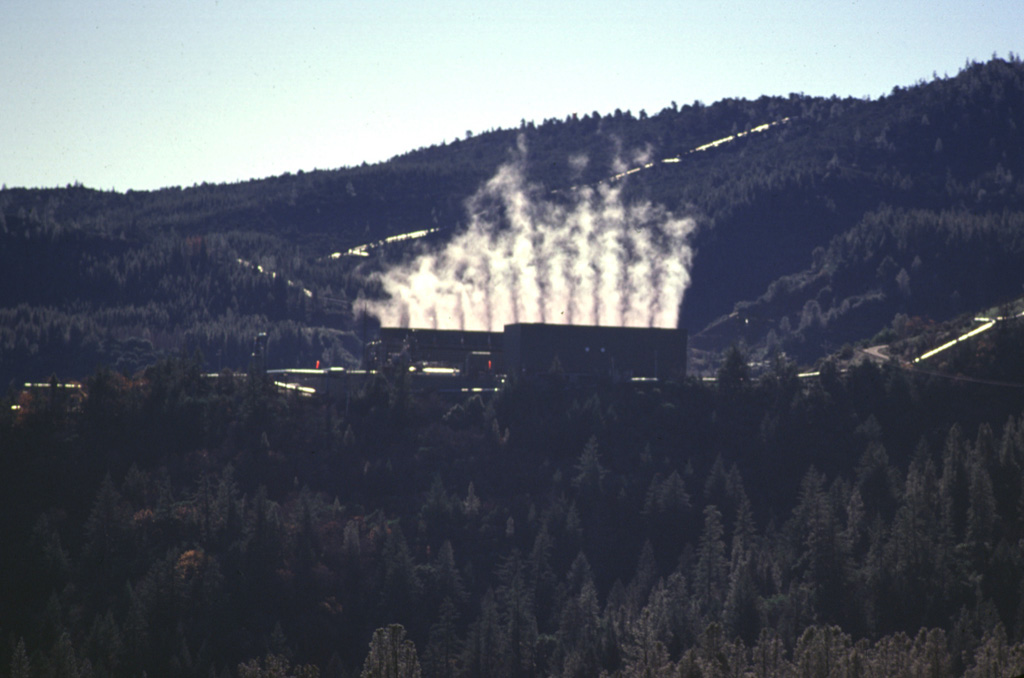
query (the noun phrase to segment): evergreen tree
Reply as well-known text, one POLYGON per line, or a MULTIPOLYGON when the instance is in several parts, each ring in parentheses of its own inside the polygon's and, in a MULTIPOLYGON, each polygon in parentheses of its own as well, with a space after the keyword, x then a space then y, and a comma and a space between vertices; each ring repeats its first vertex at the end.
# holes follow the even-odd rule
POLYGON ((785 647, 783 641, 773 629, 762 628, 757 641, 751 652, 751 667, 753 674, 757 678, 770 678, 789 675, 791 667, 785 656, 785 647))
POLYGON ((914 642, 914 670, 920 675, 929 678, 937 678, 953 674, 945 632, 938 628, 929 629, 921 628, 914 642))
POLYGON ((459 616, 455 604, 451 598, 446 596, 440 606, 437 619, 430 630, 429 643, 426 654, 426 664, 429 668, 429 675, 441 678, 452 678, 460 673, 461 657, 463 644, 457 634, 456 626, 459 616))
POLYGON ((374 633, 369 646, 369 652, 364 662, 361 674, 361 678, 419 678, 421 671, 414 643, 407 639, 404 627, 399 624, 392 624, 386 627, 378 628, 374 633))
POLYGON ((453 548, 450 540, 445 540, 438 550, 431 567, 431 576, 434 595, 441 599, 449 599, 454 603, 462 603, 467 599, 468 595, 462 580, 462 576, 457 568, 453 548))
POLYGON ((47 673, 55 678, 87 678, 91 673, 91 667, 87 659, 79 661, 69 633, 65 631, 60 636, 49 654, 48 669, 47 673))
POLYGON ((381 591, 381 603, 383 612, 391 618, 400 618, 410 614, 421 593, 421 583, 400 525, 396 523, 391 528, 386 538, 384 548, 384 575, 381 591))
POLYGON ((799 502, 794 511, 791 527, 795 536, 801 541, 799 558, 796 563, 800 578, 808 587, 813 597, 812 605, 821 617, 833 621, 841 620, 845 601, 845 586, 850 570, 845 545, 842 541, 842 530, 836 518, 833 503, 824 488, 825 477, 812 468, 805 474, 801 484, 799 502))
POLYGON ((1000 623, 986 633, 981 643, 975 651, 973 664, 965 674, 965 678, 984 678, 1000 676, 1015 676, 1024 673, 1024 643, 1010 645, 1007 639, 1005 630, 1000 623))
POLYGON ((507 675, 502 660, 501 648, 504 640, 496 602, 492 591, 488 590, 481 599, 479 615, 470 627, 465 646, 463 663, 464 675, 491 678, 507 675))
POLYGON ((9 671, 10 678, 29 678, 32 674, 32 668, 23 638, 19 638, 12 654, 9 671))
POLYGON ((575 467, 576 473, 572 480, 572 485, 580 491, 581 496, 593 499, 602 492, 604 479, 607 473, 600 461, 596 436, 591 436, 584 448, 575 467))
POLYGON ((734 643, 727 640, 723 629, 718 623, 710 623, 699 638, 695 649, 695 662, 702 675, 711 678, 723 678, 746 675, 747 665, 746 651, 742 642, 734 643))
POLYGON ((601 623, 597 592, 592 580, 588 579, 582 583, 578 595, 571 596, 562 606, 556 636, 558 652, 556 659, 556 666, 561 666, 561 675, 567 678, 591 676, 600 673, 601 623))
POLYGON ((987 562, 995 545, 994 540, 997 520, 996 505, 991 477, 983 464, 979 462, 971 465, 970 474, 969 497, 966 522, 965 541, 979 565, 987 562))
POLYGON ((752 643, 756 638, 761 626, 761 616, 758 594, 752 570, 751 556, 745 555, 733 564, 729 578, 729 585, 723 612, 723 621, 731 636, 740 638, 744 643, 752 643))
POLYGON ((940 510, 938 503, 938 484, 933 463, 926 455, 912 461, 907 474, 900 504, 893 523, 891 542, 894 552, 895 578, 900 597, 900 605, 894 607, 901 612, 905 623, 922 623, 936 612, 937 602, 936 597, 941 588, 940 578, 944 575, 935 566, 941 563, 936 556, 941 544, 938 521, 940 510))
POLYGON ((536 663, 535 652, 538 634, 537 624, 533 609, 534 603, 533 592, 529 585, 526 565, 516 549, 500 565, 496 574, 499 584, 496 594, 503 629, 502 638, 503 642, 502 655, 512 678, 535 675, 536 663))
POLYGON ((319 678, 320 673, 318 668, 313 665, 292 666, 288 659, 279 655, 269 654, 259 659, 255 659, 239 664, 237 669, 239 678, 319 678))
MULTIPOLYGON (((801 636, 793 653, 793 663, 797 676, 824 676, 843 675, 842 671, 848 661, 852 644, 850 636, 846 634, 837 626, 810 626, 801 636)), ((900 675, 896 673, 891 673, 886 669, 885 675, 900 675)))
POLYGON ((534 544, 527 562, 527 566, 529 574, 529 584, 534 591, 535 605, 538 620, 543 624, 549 621, 554 622, 559 611, 556 608, 556 597, 557 579, 552 563, 552 554, 554 547, 554 541, 548 529, 548 520, 544 520, 534 539, 534 544))
POLYGON ((629 624, 623 651, 624 658, 622 675, 632 678, 667 678, 673 673, 667 649, 661 641, 657 639, 651 611, 646 607, 638 619, 629 624))
POLYGON ((114 575, 124 567, 128 516, 126 507, 109 474, 107 474, 102 482, 85 525, 86 541, 85 551, 94 570, 95 575, 107 577, 114 575))
POLYGON ((725 556, 724 532, 721 514, 716 505, 707 505, 704 510, 704 529, 700 539, 697 554, 697 560, 694 572, 694 593, 698 605, 708 619, 719 620, 728 583, 728 561, 725 556))
POLYGON ((676 656, 695 641, 695 632, 703 623, 700 617, 701 610, 696 607, 687 587, 687 582, 680 572, 676 571, 664 579, 660 579, 652 590, 645 610, 649 611, 657 639, 664 644, 670 656, 676 656))

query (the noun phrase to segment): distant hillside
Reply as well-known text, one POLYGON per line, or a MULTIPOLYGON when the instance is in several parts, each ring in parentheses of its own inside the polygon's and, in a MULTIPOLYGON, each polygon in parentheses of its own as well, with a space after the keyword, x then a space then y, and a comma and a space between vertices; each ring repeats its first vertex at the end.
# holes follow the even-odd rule
POLYGON ((435 247, 467 221, 464 201, 524 144, 526 177, 553 192, 593 183, 653 159, 680 158, 627 176, 622 185, 625 200, 645 200, 696 219, 693 268, 680 322, 690 329, 694 346, 714 352, 740 342, 754 355, 780 349, 803 363, 889 327, 897 315, 941 320, 1020 295, 1024 265, 1024 66, 1015 58, 968 64, 957 76, 901 87, 879 100, 826 98, 798 95, 668 107, 656 113, 619 111, 535 122, 411 152, 377 165, 295 174, 242 183, 120 194, 74 186, 58 189, 5 189, 0 192, 0 383, 49 376, 78 377, 105 363, 130 372, 163 354, 201 349, 208 369, 244 367, 255 331, 271 332, 271 361, 283 366, 355 362, 362 347, 355 298, 381 294, 368 275, 409 250, 375 250, 371 258, 326 258, 331 253, 407 231, 441 227, 435 247), (689 150, 783 118, 788 122, 694 154, 689 150))

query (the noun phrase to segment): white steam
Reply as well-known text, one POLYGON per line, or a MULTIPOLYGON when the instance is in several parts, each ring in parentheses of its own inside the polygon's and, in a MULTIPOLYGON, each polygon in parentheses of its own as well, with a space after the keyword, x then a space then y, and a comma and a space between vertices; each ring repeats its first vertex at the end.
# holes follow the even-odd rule
POLYGON ((688 283, 692 252, 687 241, 695 226, 692 219, 676 217, 662 207, 645 202, 625 206, 616 187, 582 188, 560 199, 548 199, 540 188, 526 182, 521 161, 505 165, 467 202, 468 228, 453 237, 443 250, 423 253, 411 261, 382 273, 381 282, 390 299, 366 302, 369 311, 379 316, 384 326, 500 331, 506 323, 525 322, 607 326, 676 327, 679 306, 688 283))

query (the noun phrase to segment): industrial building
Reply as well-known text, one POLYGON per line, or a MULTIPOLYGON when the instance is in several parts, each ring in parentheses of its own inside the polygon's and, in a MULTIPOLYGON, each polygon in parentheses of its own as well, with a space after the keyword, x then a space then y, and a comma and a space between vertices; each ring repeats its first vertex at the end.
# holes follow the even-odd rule
POLYGON ((606 378, 616 381, 678 378, 685 374, 686 364, 687 338, 685 330, 657 328, 613 327, 519 323, 504 326, 504 357, 507 375, 530 375, 549 371, 555 366, 571 378, 606 378))
POLYGON ((502 359, 504 334, 497 332, 396 328, 382 327, 378 338, 367 345, 364 363, 367 369, 384 369, 399 365, 457 369, 464 374, 475 375, 482 373, 500 374, 504 372, 502 359))
POLYGON ((405 365, 412 371, 453 371, 470 380, 499 375, 529 376, 549 372, 554 368, 572 380, 607 379, 617 381, 678 378, 686 373, 687 336, 685 330, 675 329, 517 323, 506 325, 503 332, 393 328, 381 328, 379 338, 368 344, 364 368, 383 369, 405 365))
MULTIPOLYGON (((306 369, 291 368, 266 370, 279 389, 302 396, 324 395, 335 398, 349 398, 377 375, 401 375, 411 392, 456 394, 497 392, 509 378, 529 378, 555 372, 571 384, 584 387, 602 382, 637 382, 680 379, 685 376, 687 361, 687 332, 679 329, 590 326, 517 323, 504 326, 504 332, 394 328, 380 328, 378 337, 367 343, 363 367, 355 370, 341 367, 306 369)), ((266 337, 262 334, 254 344, 254 364, 262 365, 266 352, 266 337)))

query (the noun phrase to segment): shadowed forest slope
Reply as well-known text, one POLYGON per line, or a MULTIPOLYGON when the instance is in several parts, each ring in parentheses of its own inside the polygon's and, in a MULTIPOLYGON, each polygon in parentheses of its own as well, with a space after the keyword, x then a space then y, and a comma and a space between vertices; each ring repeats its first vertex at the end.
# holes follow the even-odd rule
POLYGON ((619 111, 523 123, 518 130, 493 130, 441 146, 419 149, 377 165, 300 173, 230 185, 208 185, 121 194, 76 186, 48 189, 5 188, 0 193, 0 380, 5 383, 44 378, 56 370, 62 378, 81 378, 103 363, 130 374, 160 356, 201 349, 207 369, 245 367, 255 331, 269 331, 276 366, 354 363, 361 352, 361 325, 353 300, 383 293, 373 275, 424 244, 439 248, 469 220, 464 201, 523 145, 527 178, 550 192, 593 183, 653 160, 680 158, 631 174, 620 182, 624 201, 645 200, 696 221, 691 285, 684 298, 680 323, 690 330, 694 346, 716 354, 738 342, 754 357, 781 350, 802 363, 883 330, 900 314, 942 321, 968 309, 1000 303, 1021 293, 1024 66, 1014 57, 967 64, 958 75, 896 88, 880 100, 826 98, 798 95, 668 106, 658 113, 619 111), (425 241, 372 251, 373 257, 326 257, 383 237, 429 228, 442 229, 425 241), (689 151, 770 122, 780 123, 695 153, 689 151))

